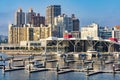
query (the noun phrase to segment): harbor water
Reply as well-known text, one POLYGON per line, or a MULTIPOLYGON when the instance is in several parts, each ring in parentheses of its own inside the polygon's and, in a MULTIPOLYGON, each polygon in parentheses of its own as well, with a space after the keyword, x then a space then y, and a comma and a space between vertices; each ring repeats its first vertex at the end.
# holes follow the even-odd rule
POLYGON ((29 74, 23 70, 17 71, 8 72, 4 74, 3 74, 1 70, 0 71, 0 80, 120 80, 120 75, 118 74, 105 73, 99 74, 93 76, 89 76, 89 77, 85 75, 87 73, 79 72, 72 72, 58 75, 57 76, 55 72, 49 71, 40 72, 29 74))
MULTIPOLYGON (((4 73, 2 69, 0 69, 0 80, 120 80, 120 74, 108 73, 102 73, 90 76, 86 76, 86 72, 72 72, 61 74, 57 74, 57 72, 55 71, 44 71, 32 73, 28 73, 28 71, 24 70, 19 70, 13 71, 5 72, 4 73)), ((60 66, 66 65, 70 67, 70 69, 80 69, 88 67, 86 66, 91 66, 91 64, 83 64, 85 65, 81 64, 81 62, 80 61, 74 62, 69 63, 69 65, 65 63, 63 63, 63 60, 60 60, 59 62, 60 66)), ((112 65, 114 64, 99 65, 101 64, 95 63, 94 64, 94 68, 97 69, 102 69, 107 70, 107 69, 111 70, 112 69, 112 65)), ((46 67, 47 68, 54 68, 56 67, 56 63, 58 62, 47 62, 46 67)), ((27 57, 25 56, 16 56, 14 57, 20 58, 27 57)), ((3 54, 0 55, 5 55, 3 56, 8 57, 7 55, 3 54)), ((37 57, 40 58, 40 56, 36 56, 37 59, 37 57)), ((7 66, 7 61, 6 64, 7 66)))

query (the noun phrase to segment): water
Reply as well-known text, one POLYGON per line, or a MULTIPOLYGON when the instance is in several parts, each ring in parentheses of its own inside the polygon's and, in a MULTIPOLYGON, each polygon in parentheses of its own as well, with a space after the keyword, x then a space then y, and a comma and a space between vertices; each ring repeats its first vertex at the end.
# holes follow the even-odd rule
MULTIPOLYGON (((61 74, 57 75, 56 71, 45 71, 33 73, 29 73, 25 70, 14 71, 8 72, 3 73, 1 69, 0 70, 0 80, 120 80, 120 74, 106 73, 97 74, 92 76, 87 77, 85 72, 71 72, 63 74, 61 74)), ((71 63, 68 65, 72 68, 80 68, 88 66, 86 65, 82 66, 79 62, 77 63, 71 63)), ((50 62, 52 63, 47 63, 47 67, 55 67, 56 62, 50 62)), ((104 66, 104 69, 111 69, 112 65, 110 64, 108 64, 104 66)), ((61 63, 62 65, 64 64, 62 63, 61 63)), ((3 53, 2 55, 4 55, 3 53)))
POLYGON ((10 72, 6 72, 5 74, 1 73, 1 69, 0 72, 0 80, 120 80, 120 75, 119 74, 115 74, 115 75, 110 73, 110 74, 105 73, 99 74, 92 76, 88 77, 85 75, 86 73, 77 72, 73 72, 62 74, 61 74, 57 76, 56 72, 50 71, 46 71, 40 72, 29 74, 23 70, 10 72))

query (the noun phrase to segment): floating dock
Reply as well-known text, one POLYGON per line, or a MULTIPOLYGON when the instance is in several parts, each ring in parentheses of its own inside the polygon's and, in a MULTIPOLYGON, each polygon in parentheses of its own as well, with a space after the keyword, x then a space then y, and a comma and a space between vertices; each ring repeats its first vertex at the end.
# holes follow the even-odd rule
POLYGON ((46 68, 42 68, 38 69, 34 69, 28 72, 31 73, 44 71, 48 71, 48 69, 46 68))
POLYGON ((14 68, 10 69, 8 68, 3 71, 5 72, 16 71, 20 70, 24 70, 24 67, 20 68, 14 68))
POLYGON ((110 64, 114 62, 115 61, 105 61, 105 64, 110 64))
POLYGON ((98 72, 94 72, 87 74, 86 75, 86 76, 90 76, 95 75, 101 73, 103 73, 103 71, 96 71, 98 72))
POLYGON ((62 71, 58 71, 58 74, 62 74, 72 72, 74 72, 74 70, 64 70, 62 71))
POLYGON ((47 60, 47 62, 57 62, 59 60, 56 59, 52 59, 54 60, 47 60))

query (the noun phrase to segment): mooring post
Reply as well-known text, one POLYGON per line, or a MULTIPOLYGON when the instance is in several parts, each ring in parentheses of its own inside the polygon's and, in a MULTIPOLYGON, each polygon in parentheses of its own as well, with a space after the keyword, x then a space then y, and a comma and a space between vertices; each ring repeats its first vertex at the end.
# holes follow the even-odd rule
POLYGON ((56 70, 58 73, 59 69, 59 64, 57 62, 56 66, 56 70))
POLYGON ((103 58, 104 63, 105 65, 105 58, 103 58))
POLYGON ((89 66, 87 66, 87 75, 89 75, 89 66))
POLYGON ((100 57, 101 66, 103 64, 102 59, 102 57, 100 57))
POLYGON ((9 69, 11 69, 11 62, 9 62, 9 69))
POLYGON ((31 70, 30 58, 28 58, 29 61, 28 68, 29 73, 31 70))
POLYGON ((0 56, 1 62, 2 60, 2 56, 0 56))
POLYGON ((2 68, 4 74, 5 70, 5 60, 3 60, 3 70, 2 68))
POLYGON ((46 62, 47 60, 45 56, 44 63, 43 67, 46 68, 46 62))
POLYGON ((113 63, 113 73, 115 73, 115 65, 113 63))
POLYGON ((23 58, 23 66, 25 66, 25 60, 23 58))
POLYGON ((92 61, 92 67, 93 69, 93 65, 94 61, 92 61))
POLYGON ((82 57, 83 63, 84 64, 85 57, 82 57))

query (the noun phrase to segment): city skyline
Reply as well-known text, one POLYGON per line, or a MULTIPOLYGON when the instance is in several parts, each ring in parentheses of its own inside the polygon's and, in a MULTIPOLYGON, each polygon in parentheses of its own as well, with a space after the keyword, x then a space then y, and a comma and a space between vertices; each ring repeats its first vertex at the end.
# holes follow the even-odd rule
POLYGON ((80 0, 76 1, 70 0, 39 0, 34 1, 24 0, 23 1, 21 0, 13 1, 15 0, 3 0, 5 1, 1 1, 0 6, 1 4, 0 11, 0 25, 1 29, 0 30, 0 34, 3 34, 8 35, 8 25, 9 23, 13 23, 14 25, 14 15, 18 8, 21 7, 25 13, 28 12, 31 7, 32 7, 35 12, 39 13, 44 16, 46 15, 46 7, 50 5, 61 5, 62 14, 63 13, 64 13, 70 16, 71 14, 75 14, 76 17, 79 18, 80 22, 80 26, 83 26, 88 25, 93 22, 100 24, 100 26, 107 26, 112 27, 116 25, 120 25, 120 20, 119 13, 120 15, 119 7, 120 7, 119 3, 120 1, 118 0, 98 0, 100 1, 94 0, 80 0), (8 5, 10 6, 7 6, 8 5))

